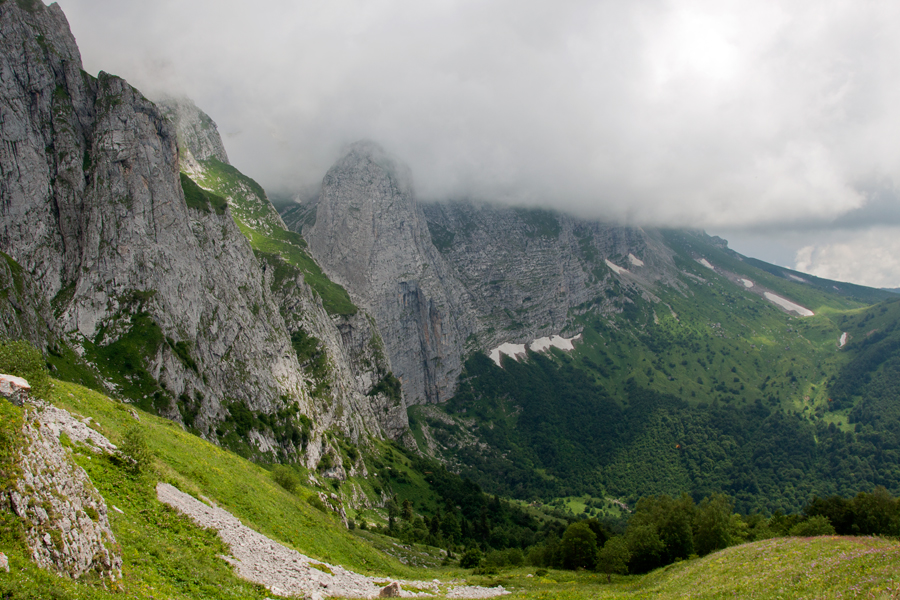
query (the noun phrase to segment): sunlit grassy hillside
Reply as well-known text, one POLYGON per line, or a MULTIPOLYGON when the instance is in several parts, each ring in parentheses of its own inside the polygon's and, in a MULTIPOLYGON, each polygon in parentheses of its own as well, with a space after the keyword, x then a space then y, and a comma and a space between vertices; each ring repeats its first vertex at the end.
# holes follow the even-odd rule
MULTIPOLYGON (((140 475, 129 474, 119 462, 81 447, 72 447, 74 458, 87 472, 110 507, 110 519, 124 559, 122 580, 111 586, 89 578, 79 584, 37 568, 30 561, 21 538, 21 524, 6 513, 0 520, 0 548, 9 556, 11 573, 0 572, 0 597, 5 600, 46 599, 261 599, 274 596, 267 590, 238 579, 220 556, 228 552, 213 532, 199 528, 155 499, 156 481, 165 481, 195 496, 205 496, 239 517, 244 523, 312 557, 366 573, 414 579, 461 579, 477 585, 504 585, 517 598, 775 598, 898 597, 896 573, 900 573, 900 543, 872 538, 781 538, 734 547, 702 558, 678 563, 643 576, 615 576, 610 584, 603 575, 588 572, 544 571, 526 566, 490 575, 477 575, 453 566, 411 569, 375 548, 391 545, 378 534, 347 531, 334 516, 315 509, 306 500, 315 490, 302 485, 292 494, 275 484, 269 471, 184 432, 176 425, 76 385, 55 381, 52 396, 54 404, 93 419, 95 428, 120 445, 127 431, 139 432, 153 455, 152 466, 140 475)), ((3 403, 3 423, 12 423, 21 418, 21 409, 3 403)))
MULTIPOLYGON (((201 529, 156 500, 155 484, 163 480, 196 497, 203 495, 241 519, 243 523, 311 557, 334 564, 340 564, 361 573, 405 577, 420 577, 429 573, 413 570, 373 547, 371 543, 348 531, 332 513, 319 511, 306 501, 315 491, 302 485, 292 494, 275 483, 269 471, 186 432, 172 422, 148 414, 77 385, 54 380, 53 403, 76 414, 92 418, 94 427, 118 445, 128 430, 137 430, 153 454, 153 466, 141 476, 128 473, 119 462, 81 447, 72 447, 74 460, 84 468, 110 508, 110 520, 124 558, 123 580, 108 590, 92 585, 79 585, 36 568, 30 561, 20 535, 22 525, 9 515, 1 515, 0 548, 10 557, 11 575, 0 572, 0 596, 3 600, 46 598, 86 598, 247 599, 271 597, 264 589, 235 578, 229 565, 218 556, 229 553, 213 532, 201 529)), ((4 421, 21 416, 21 410, 4 402, 4 421)))

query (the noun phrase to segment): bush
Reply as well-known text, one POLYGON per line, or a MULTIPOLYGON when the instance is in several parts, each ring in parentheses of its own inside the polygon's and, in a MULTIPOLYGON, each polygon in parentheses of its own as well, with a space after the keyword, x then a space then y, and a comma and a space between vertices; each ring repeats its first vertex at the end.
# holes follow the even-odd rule
POLYGON ((796 525, 790 529, 789 535, 795 537, 810 537, 828 535, 835 535, 835 529, 827 518, 821 515, 817 515, 808 518, 808 519, 796 525))
POLYGON ((460 559, 460 568, 477 568, 480 564, 482 560, 482 553, 477 547, 469 547, 464 553, 460 559))
POLYGON ((133 426, 125 433, 123 441, 118 450, 118 456, 124 465, 126 470, 133 475, 139 475, 148 471, 152 464, 153 456, 146 442, 143 432, 138 427, 133 426))
POLYGON ((28 342, 23 340, 17 341, 5 340, 0 342, 0 373, 12 375, 26 379, 32 388, 32 397, 44 399, 48 399, 50 388, 50 379, 46 364, 40 352, 28 342))
POLYGON ((327 508, 318 495, 314 494, 307 498, 307 503, 314 508, 324 513, 327 513, 327 508))
POLYGON ((290 493, 294 493, 300 483, 299 478, 294 470, 287 466, 283 465, 278 465, 273 468, 272 475, 275 482, 280 486, 290 493))

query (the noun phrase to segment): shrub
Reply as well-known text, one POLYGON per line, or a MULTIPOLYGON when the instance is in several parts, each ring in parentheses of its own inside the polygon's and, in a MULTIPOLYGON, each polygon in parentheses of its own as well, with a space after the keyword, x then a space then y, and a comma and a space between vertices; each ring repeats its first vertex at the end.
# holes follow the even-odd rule
POLYGON ((31 387, 31 395, 36 398, 47 399, 50 389, 50 379, 46 364, 40 352, 28 342, 23 340, 17 341, 5 340, 0 342, 0 373, 9 374, 26 379, 31 387))
POLYGON ((287 466, 283 465, 278 465, 273 468, 272 474, 274 481, 280 486, 290 493, 294 493, 300 483, 299 478, 294 470, 287 466))
POLYGON ((327 512, 327 508, 318 495, 313 494, 307 498, 307 503, 314 508, 324 513, 327 512))
POLYGON ((835 535, 835 529, 827 518, 821 515, 816 515, 809 518, 791 528, 789 534, 790 536, 799 537, 810 537, 828 535, 835 535))
POLYGON ((153 456, 147 444, 143 433, 137 426, 133 426, 126 431, 121 445, 118 450, 118 454, 126 470, 133 475, 139 475, 148 471, 152 464, 153 456))
POLYGON ((464 553, 460 559, 460 568, 477 568, 480 564, 482 560, 482 552, 476 547, 469 547, 464 553))

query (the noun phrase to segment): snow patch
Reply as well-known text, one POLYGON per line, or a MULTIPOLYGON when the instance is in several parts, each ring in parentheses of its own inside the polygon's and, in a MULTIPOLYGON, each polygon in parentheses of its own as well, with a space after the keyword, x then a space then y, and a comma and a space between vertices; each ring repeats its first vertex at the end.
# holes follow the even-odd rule
POLYGON ((807 280, 798 276, 788 273, 785 274, 791 279, 795 281, 806 283, 807 283, 807 280))
POLYGON ((624 272, 629 272, 625 269, 616 265, 607 259, 605 259, 605 262, 608 267, 613 270, 616 274, 620 274, 624 272))
POLYGON ((742 279, 740 280, 747 289, 751 288, 755 285, 754 284, 751 280, 746 279, 742 279))
POLYGON ((553 347, 566 351, 572 351, 574 348, 574 341, 581 338, 581 333, 571 338, 565 338, 561 336, 555 335, 548 337, 539 338, 527 344, 520 344, 504 343, 488 352, 490 357, 498 366, 501 366, 501 355, 506 355, 517 361, 527 355, 526 347, 535 352, 544 352, 553 347))
POLYGON ((526 348, 525 344, 518 344, 504 343, 490 351, 490 358, 499 366, 501 366, 500 359, 502 353, 518 361, 520 356, 522 357, 526 356, 526 348))
POLYGON ((642 267, 644 266, 644 262, 640 259, 639 259, 635 256, 633 254, 629 253, 628 257, 631 264, 635 266, 642 267))
POLYGON ((529 349, 536 352, 542 352, 547 350, 551 347, 555 347, 565 351, 570 351, 574 349, 574 340, 578 339, 582 336, 580 333, 576 336, 568 339, 557 335, 536 339, 528 345, 529 349))
POLYGON ((715 269, 705 258, 701 258, 696 260, 702 265, 710 269, 715 270, 715 269))
POLYGON ((808 309, 777 295, 770 292, 765 292, 764 295, 770 301, 789 311, 795 312, 801 316, 812 316, 815 314, 808 309))
POLYGON ((841 348, 845 346, 848 340, 848 334, 847 332, 843 332, 839 340, 839 348, 841 348))

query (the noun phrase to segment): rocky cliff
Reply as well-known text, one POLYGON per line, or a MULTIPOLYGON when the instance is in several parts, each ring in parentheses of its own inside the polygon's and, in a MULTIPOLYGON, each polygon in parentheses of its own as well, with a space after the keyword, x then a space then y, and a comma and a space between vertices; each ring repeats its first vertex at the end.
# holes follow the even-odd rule
POLYGON ((416 202, 409 171, 372 142, 360 142, 352 146, 324 177, 314 225, 304 232, 312 254, 329 276, 348 290, 355 302, 372 314, 381 333, 394 373, 401 381, 406 404, 443 401, 452 395, 460 369, 464 343, 473 327, 467 292, 452 275, 432 242, 421 206, 416 202))
MULTIPOLYGON (((356 442, 363 433, 379 436, 399 437, 409 428, 406 413, 401 398, 383 383, 391 379, 391 365, 384 351, 383 343, 371 317, 355 310, 328 311, 319 294, 305 279, 314 273, 304 272, 304 260, 293 260, 305 252, 305 243, 298 236, 290 237, 283 222, 260 185, 229 164, 225 154, 216 150, 223 147, 215 122, 189 100, 162 99, 159 104, 175 125, 182 156, 197 157, 192 163, 182 163, 182 170, 192 169, 191 174, 204 187, 223 196, 227 201, 233 216, 255 249, 269 275, 267 280, 298 354, 298 358, 313 399, 316 422, 323 430, 335 427, 356 442)), ((322 287, 321 294, 327 297, 331 289, 322 287)))
POLYGON ((471 349, 484 350, 506 342, 523 343, 546 336, 580 332, 572 317, 590 307, 603 312, 615 311, 612 298, 621 296, 623 287, 647 293, 659 282, 675 283, 675 269, 671 253, 657 233, 582 219, 542 209, 519 208, 459 201, 423 205, 432 240, 450 267, 454 276, 468 292, 477 318, 476 337, 471 349))
POLYGON ((538 338, 580 331, 572 316, 590 307, 603 311, 619 311, 612 299, 628 289, 650 296, 657 282, 677 282, 672 257, 658 233, 588 221, 544 210, 514 208, 475 202, 418 203, 408 170, 371 141, 354 144, 326 175, 316 204, 285 208, 289 223, 308 240, 311 253, 333 279, 345 286, 355 300, 374 315, 396 375, 400 376, 407 405, 446 400, 454 393, 463 358, 471 352, 485 351, 504 343, 524 344, 538 338))
MULTIPOLYGON (((3 318, 7 332, 30 328, 28 337, 45 347, 50 334, 62 337, 99 370, 110 390, 191 427, 208 438, 221 440, 241 429, 238 414, 280 415, 298 429, 297 413, 320 417, 323 410, 313 401, 265 272, 226 208, 193 191, 187 202, 184 190, 192 185, 181 176, 176 129, 155 105, 121 79, 101 72, 97 79, 82 71, 79 53, 61 9, 54 4, 7 2, 0 4, 0 249, 10 257, 7 285, 18 286, 16 275, 36 292, 31 318, 22 317, 13 296, 6 298, 13 311, 3 318)), ((299 449, 290 438, 277 439, 272 429, 254 421, 251 449, 293 455, 299 449)), ((224 158, 224 149, 202 144, 212 138, 196 135, 201 156, 224 158)), ((314 423, 317 440, 324 427, 314 423)))

